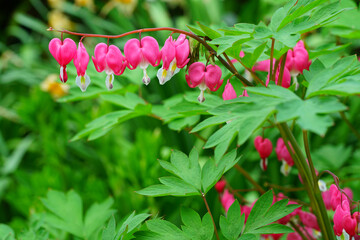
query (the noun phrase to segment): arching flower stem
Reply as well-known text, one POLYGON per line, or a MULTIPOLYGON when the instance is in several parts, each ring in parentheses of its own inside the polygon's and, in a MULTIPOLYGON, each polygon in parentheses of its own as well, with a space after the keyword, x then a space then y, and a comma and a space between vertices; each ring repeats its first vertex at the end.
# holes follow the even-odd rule
POLYGON ((64 33, 72 35, 88 37, 96 37, 101 38, 116 39, 124 37, 133 34, 137 34, 137 33, 141 34, 143 32, 166 31, 170 31, 186 35, 196 40, 204 46, 210 53, 215 55, 221 63, 241 81, 244 86, 254 86, 254 84, 249 81, 238 73, 236 69, 232 68, 229 64, 221 55, 217 55, 216 51, 204 40, 200 37, 190 32, 174 28, 169 27, 153 28, 149 28, 139 29, 131 31, 118 35, 112 35, 92 34, 72 32, 67 30, 56 30, 51 27, 46 30, 50 31, 54 31, 59 32, 63 34, 64 33))

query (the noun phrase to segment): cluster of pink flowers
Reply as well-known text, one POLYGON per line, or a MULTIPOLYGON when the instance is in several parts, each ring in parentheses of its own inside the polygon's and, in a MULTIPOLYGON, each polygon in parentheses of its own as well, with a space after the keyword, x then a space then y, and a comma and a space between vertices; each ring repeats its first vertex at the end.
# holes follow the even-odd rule
MULTIPOLYGON (((275 150, 278 160, 282 161, 281 172, 286 176, 288 175, 290 171, 292 166, 294 165, 294 162, 282 138, 278 138, 275 150)), ((264 138, 260 136, 257 136, 254 141, 254 145, 261 158, 260 165, 261 169, 265 171, 266 171, 268 162, 268 158, 271 154, 273 149, 273 146, 270 140, 271 139, 264 138)), ((290 143, 288 143, 290 147, 291 147, 290 143)))
MULTIPOLYGON (((293 78, 293 84, 295 84, 295 89, 299 88, 298 87, 297 76, 303 73, 304 70, 308 70, 311 64, 311 60, 309 60, 309 55, 306 49, 303 41, 299 41, 293 49, 288 50, 282 79, 281 84, 283 88, 289 88, 291 84, 291 78, 293 78)), ((237 98, 237 95, 234 89, 229 80, 228 80, 223 93, 223 99, 226 100, 237 98)), ((270 59, 258 62, 257 62, 252 69, 254 71, 259 71, 270 72, 270 59)), ((275 84, 278 84, 278 80, 280 74, 281 60, 275 72, 275 84)), ((240 97, 249 97, 245 89, 240 97)), ((245 56, 245 52, 241 51, 239 56, 241 58, 245 56)), ((269 73, 266 82, 266 86, 268 86, 270 79, 269 73)), ((276 60, 273 58, 273 68, 275 68, 275 64, 276 60)), ((248 73, 246 69, 245 71, 246 75, 248 73)), ((231 62, 236 62, 236 59, 231 62)))
MULTIPOLYGON (((162 59, 163 65, 157 75, 161 85, 168 81, 182 68, 186 66, 189 60, 190 49, 189 42, 185 35, 181 34, 176 41, 170 36, 166 41, 160 52, 158 42, 153 38, 148 36, 141 39, 131 39, 127 41, 124 47, 124 56, 118 47, 114 45, 108 45, 104 43, 99 43, 95 48, 92 58, 95 68, 99 72, 105 72, 107 75, 105 82, 108 89, 113 89, 114 75, 119 75, 123 74, 126 68, 132 70, 138 67, 143 70, 143 81, 146 85, 150 83, 150 79, 147 74, 146 70, 149 65, 158 66, 162 59)), ((90 83, 90 78, 86 73, 87 68, 90 58, 82 42, 80 41, 77 48, 75 42, 71 39, 67 38, 63 40, 54 37, 49 44, 49 50, 60 66, 60 80, 65 83, 68 79, 66 71, 66 66, 73 60, 75 66, 77 71, 76 83, 82 91, 86 90, 90 83)))
MULTIPOLYGON (((308 237, 315 238, 319 235, 320 228, 317 221, 316 217, 313 213, 302 210, 302 207, 296 209, 291 213, 277 221, 278 224, 288 225, 293 218, 296 222, 301 223, 300 229, 304 235, 308 237)), ((226 213, 230 207, 235 201, 234 195, 230 193, 226 187, 226 180, 222 179, 216 183, 215 188, 218 193, 220 197, 220 201, 226 213)), ((253 207, 256 202, 256 200, 250 205, 240 205, 241 213, 245 215, 245 224, 253 207)), ((271 239, 276 240, 280 239, 284 234, 264 234, 261 239, 269 240, 271 239)), ((287 235, 287 240, 293 240, 302 239, 300 233, 295 232, 287 235)), ((278 193, 276 196, 274 195, 272 204, 283 199, 286 199, 286 196, 282 193, 278 193)), ((287 204, 297 204, 297 202, 290 200, 287 204)))
MULTIPOLYGON (((152 37, 148 36, 141 39, 130 39, 124 46, 124 56, 118 47, 114 45, 108 45, 104 43, 99 43, 95 48, 92 58, 95 68, 99 73, 104 71, 107 75, 105 82, 106 86, 109 90, 113 88, 114 76, 123 74, 126 68, 133 70, 138 67, 143 70, 143 81, 146 86, 151 82, 146 70, 149 65, 158 66, 162 60, 163 64, 158 71, 157 76, 161 85, 165 84, 168 81, 177 73, 188 64, 190 51, 189 41, 184 34, 180 34, 178 38, 174 40, 171 35, 166 41, 160 52, 158 42, 152 37)), ((50 41, 49 46, 50 52, 60 65, 60 80, 65 83, 68 79, 66 71, 66 66, 73 60, 75 66, 77 71, 76 83, 82 91, 86 90, 90 83, 90 78, 86 73, 87 68, 90 58, 82 42, 80 40, 78 48, 72 39, 67 38, 62 40, 55 38, 50 41)), ((207 88, 211 91, 217 91, 224 81, 221 78, 222 72, 219 66, 213 65, 206 65, 200 61, 190 64, 186 80, 188 84, 191 88, 199 87, 200 93, 198 99, 201 103, 205 100, 204 96, 204 92, 207 88)))
MULTIPOLYGON (((291 84, 291 76, 293 79, 293 84, 295 84, 295 89, 297 89, 299 85, 297 81, 297 76, 303 73, 304 70, 308 70, 311 64, 311 60, 309 60, 309 55, 305 47, 304 42, 300 40, 293 49, 288 50, 286 58, 285 66, 281 85, 285 88, 289 88, 291 84)), ((253 71, 261 71, 270 72, 270 60, 259 61, 253 68, 253 71)), ((278 80, 279 76, 281 62, 280 62, 275 74, 275 83, 278 84, 278 80)), ((266 83, 267 86, 270 80, 269 74, 266 83)), ((275 69, 275 60, 274 58, 273 63, 275 69)))
POLYGON ((341 236, 343 235, 349 237, 353 237, 360 240, 360 212, 355 212, 351 215, 351 202, 352 201, 348 200, 353 198, 353 194, 350 188, 345 188, 340 190, 336 185, 332 184, 329 190, 322 192, 322 196, 325 204, 325 207, 329 210, 335 211, 333 219, 334 223, 334 231, 337 236, 341 236))

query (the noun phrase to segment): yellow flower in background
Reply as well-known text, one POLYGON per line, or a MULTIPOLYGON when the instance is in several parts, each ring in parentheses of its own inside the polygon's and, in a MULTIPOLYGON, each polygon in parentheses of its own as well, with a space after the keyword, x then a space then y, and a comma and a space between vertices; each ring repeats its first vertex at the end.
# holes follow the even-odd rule
POLYGON ((66 1, 64 0, 48 0, 48 5, 52 8, 56 9, 60 9, 62 6, 62 4, 66 1))
POLYGON ((59 10, 56 9, 49 12, 48 16, 48 20, 49 26, 53 27, 55 29, 62 29, 73 30, 74 28, 74 24, 64 13, 59 10))
POLYGON ((75 5, 81 7, 85 7, 91 10, 94 10, 94 0, 75 0, 75 5))
POLYGON ((138 0, 110 0, 103 8, 101 11, 101 14, 106 15, 114 8, 116 8, 125 15, 129 16, 132 15, 132 14, 136 7, 137 6, 138 0))
POLYGON ((46 78, 41 84, 41 88, 44 92, 48 92, 54 99, 57 99, 62 97, 68 94, 70 86, 66 84, 59 83, 57 80, 58 78, 57 74, 51 74, 46 77, 46 78))

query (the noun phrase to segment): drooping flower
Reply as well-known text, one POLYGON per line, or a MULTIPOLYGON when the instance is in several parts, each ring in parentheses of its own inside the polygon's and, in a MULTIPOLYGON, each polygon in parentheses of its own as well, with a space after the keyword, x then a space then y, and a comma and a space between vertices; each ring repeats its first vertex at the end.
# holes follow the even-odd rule
POLYGON ((343 230, 345 230, 345 232, 351 236, 353 236, 357 234, 357 217, 359 213, 354 213, 352 217, 349 204, 349 202, 345 200, 340 204, 338 205, 335 211, 333 220, 334 222, 334 231, 337 236, 341 236, 343 234, 343 230))
POLYGON ((174 75, 180 71, 180 69, 186 66, 190 59, 188 57, 190 53, 190 49, 189 42, 184 34, 180 34, 180 35, 176 41, 172 39, 172 35, 166 40, 164 45, 160 52, 162 61, 163 61, 163 66, 158 71, 157 76, 161 85, 162 85, 171 79, 174 75))
POLYGON ((161 54, 160 56, 159 46, 157 42, 153 37, 148 36, 141 39, 141 42, 137 39, 131 39, 127 41, 124 47, 124 53, 127 60, 129 64, 129 69, 135 69, 138 65, 143 71, 143 81, 146 86, 150 83, 150 78, 147 74, 146 70, 150 63, 153 66, 159 66, 161 54))
POLYGON ((262 138, 261 136, 257 136, 254 141, 254 143, 255 147, 259 154, 261 159, 260 165, 262 170, 266 171, 267 169, 267 159, 270 155, 272 151, 273 147, 271 142, 270 140, 266 138, 262 138))
POLYGON ((227 80, 227 84, 225 86, 223 94, 222 93, 223 100, 227 100, 234 99, 237 97, 236 93, 231 83, 230 84, 230 80, 227 80))
MULTIPOLYGON (((270 59, 262 61, 256 63, 256 65, 252 68, 254 72, 255 71, 264 71, 270 73, 270 59)), ((286 66, 284 68, 282 82, 281 81, 281 86, 285 88, 289 88, 290 87, 291 79, 291 75, 289 71, 286 66)), ((280 63, 277 69, 276 68, 275 79, 275 84, 278 84, 280 72, 280 67, 281 69, 280 63)), ((266 84, 267 87, 270 81, 270 74, 268 74, 266 84)), ((276 60, 274 58, 273 60, 273 68, 275 68, 275 64, 276 60)))
POLYGON ((329 190, 331 198, 331 206, 332 210, 335 210, 339 204, 340 205, 344 200, 348 201, 348 199, 345 194, 340 191, 335 184, 332 184, 329 190))
POLYGON ((316 216, 312 213, 303 211, 299 211, 299 213, 298 214, 301 221, 304 225, 305 226, 314 229, 318 231, 320 231, 320 228, 318 224, 316 216))
POLYGON ((308 70, 310 65, 311 65, 311 60, 309 60, 309 55, 306 49, 305 48, 304 43, 301 39, 292 50, 290 49, 287 54, 285 66, 288 68, 292 76, 300 74, 302 74, 304 69, 308 70))
MULTIPOLYGON (((290 86, 291 80, 291 76, 289 70, 285 67, 283 72, 282 83, 281 81, 281 86, 285 88, 289 88, 290 86)), ((279 65, 275 74, 275 84, 277 85, 279 80, 280 72, 280 67, 279 65)), ((266 86, 268 86, 270 79, 269 74, 267 77, 266 86)))
POLYGON ((103 72, 104 70, 107 75, 105 82, 106 86, 109 90, 113 88, 114 75, 121 75, 124 71, 126 67, 126 61, 119 48, 114 45, 109 46, 104 43, 100 43, 96 45, 94 51, 94 55, 92 58, 95 68, 99 72, 103 72))
POLYGON ((217 192, 221 194, 223 192, 226 185, 226 181, 224 180, 220 180, 215 184, 215 188, 217 192))
POLYGON ((279 138, 277 142, 276 149, 275 149, 277 156, 278 160, 283 162, 282 163, 281 172, 286 176, 288 175, 291 169, 291 168, 294 164, 294 162, 282 138, 279 138))
POLYGON ((211 65, 205 66, 205 64, 201 62, 196 62, 192 64, 191 64, 189 68, 189 73, 185 77, 188 84, 191 88, 199 87, 200 91, 201 91, 199 96, 198 99, 199 102, 203 102, 205 100, 204 96, 204 92, 207 88, 211 91, 217 91, 221 85, 222 85, 223 81, 221 78, 222 72, 219 66, 215 65, 211 65))
POLYGON ((50 41, 49 46, 49 50, 52 55, 60 65, 60 80, 65 83, 66 82, 68 78, 66 70, 66 65, 70 63, 73 59, 76 53, 76 46, 75 42, 71 39, 67 38, 62 41, 57 38, 55 38, 50 41))
POLYGON ((90 78, 86 73, 87 68, 89 60, 89 55, 86 50, 82 42, 79 42, 78 48, 74 57, 73 61, 77 71, 76 84, 78 85, 82 92, 85 92, 87 88, 90 83, 90 78))
POLYGON ((285 65, 287 69, 289 69, 292 79, 293 77, 293 82, 295 85, 295 89, 297 90, 299 85, 297 81, 297 77, 298 75, 303 73, 303 70, 308 70, 310 65, 311 65, 311 60, 309 60, 309 55, 306 49, 305 50, 304 42, 300 40, 293 49, 294 50, 289 49, 287 54, 286 61, 285 65))

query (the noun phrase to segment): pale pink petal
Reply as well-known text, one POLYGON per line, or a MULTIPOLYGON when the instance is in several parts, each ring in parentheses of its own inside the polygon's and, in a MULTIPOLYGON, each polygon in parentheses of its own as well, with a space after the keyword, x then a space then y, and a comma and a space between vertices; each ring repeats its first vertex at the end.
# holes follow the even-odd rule
POLYGON ((238 96, 237 95, 234 89, 229 80, 228 80, 226 85, 225 86, 223 94, 222 93, 223 100, 227 100, 234 99, 238 96))
POLYGON ((209 65, 206 67, 205 78, 205 83, 208 88, 212 91, 215 91, 221 86, 222 82, 221 78, 222 72, 220 67, 216 65, 209 65))
POLYGON ((141 39, 141 44, 142 52, 144 59, 148 62, 153 66, 156 66, 160 63, 158 62, 157 64, 157 62, 159 58, 160 51, 159 50, 159 46, 157 42, 153 37, 148 36, 141 39))
POLYGON ((197 86, 203 81, 204 81, 205 73, 205 64, 201 62, 196 62, 192 64, 191 64, 188 71, 189 73, 189 74, 185 76, 187 82, 190 87, 193 88, 197 86))

